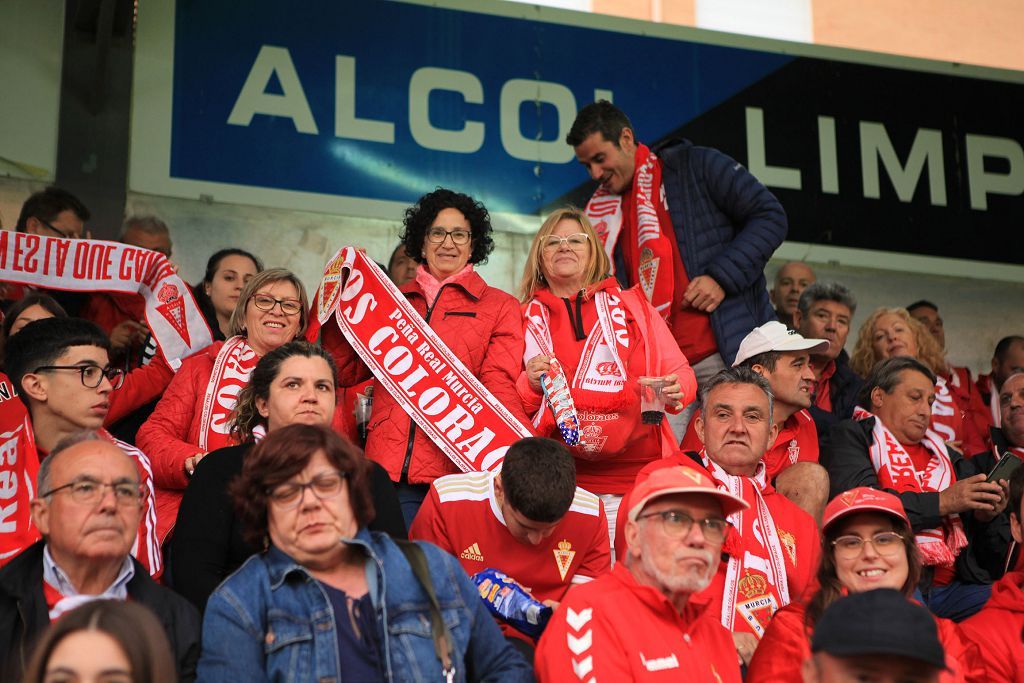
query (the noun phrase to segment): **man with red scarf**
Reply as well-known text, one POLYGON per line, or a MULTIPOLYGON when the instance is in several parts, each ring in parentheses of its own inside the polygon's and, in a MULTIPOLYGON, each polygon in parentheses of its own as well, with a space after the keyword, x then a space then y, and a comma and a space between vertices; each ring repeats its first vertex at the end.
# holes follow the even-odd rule
POLYGON ((920 588, 924 603, 938 616, 959 621, 978 611, 988 598, 993 576, 999 575, 1006 552, 1004 510, 1007 500, 1003 485, 986 482, 986 472, 979 472, 978 464, 946 445, 941 437, 931 430, 931 404, 935 399, 935 377, 931 370, 912 357, 898 356, 880 362, 866 378, 859 407, 853 418, 831 427, 820 457, 829 473, 832 497, 858 486, 881 488, 899 496, 912 526, 924 567, 920 588))
MULTIPOLYGON (((618 279, 627 287, 639 283, 654 307, 663 315, 696 374, 698 386, 720 370, 732 364, 742 338, 753 328, 776 317, 768 296, 763 267, 787 234, 787 216, 777 199, 739 163, 716 150, 674 139, 651 149, 638 141, 628 116, 604 99, 583 107, 565 139, 598 187, 585 209, 607 251, 618 279)), ((692 411, 684 411, 673 424, 680 436, 692 411)))

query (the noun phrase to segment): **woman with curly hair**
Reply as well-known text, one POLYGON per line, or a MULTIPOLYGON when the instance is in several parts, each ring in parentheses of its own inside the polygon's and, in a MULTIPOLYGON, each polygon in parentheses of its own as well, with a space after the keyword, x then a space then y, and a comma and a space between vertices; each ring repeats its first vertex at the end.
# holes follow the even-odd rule
MULTIPOLYGON (((439 339, 523 425, 529 422, 521 406, 515 385, 521 367, 524 345, 519 303, 511 295, 488 285, 475 270, 475 265, 484 263, 493 248, 492 229, 487 208, 467 195, 440 188, 421 197, 405 214, 402 241, 406 253, 419 264, 415 278, 399 288, 439 339)), ((368 425, 366 455, 386 469, 395 483, 407 525, 411 523, 434 479, 459 471, 383 387, 375 385, 373 414, 368 425)), ((370 373, 336 326, 323 327, 321 344, 330 351, 338 367, 340 386, 351 386, 370 377, 370 373)))
MULTIPOLYGON (((908 600, 912 600, 921 572, 920 559, 910 522, 898 497, 887 492, 861 486, 846 492, 831 501, 825 511, 821 560, 817 578, 820 587, 808 604, 792 603, 775 613, 752 659, 745 679, 746 683, 802 683, 802 663, 811 656, 810 637, 816 623, 831 604, 844 595, 882 588, 900 591, 908 600)), ((960 683, 975 672, 979 663, 975 649, 962 643, 957 626, 950 620, 936 617, 936 625, 946 657, 947 668, 939 678, 940 683, 960 683)))
POLYGON ((913 317, 903 308, 883 308, 876 309, 862 325, 850 362, 851 368, 862 377, 867 377, 879 362, 895 356, 909 356, 921 362, 936 375, 936 390, 935 401, 932 406, 932 429, 962 452, 969 455, 986 450, 982 436, 967 428, 962 411, 945 378, 950 374, 943 352, 938 343, 925 326, 913 317))

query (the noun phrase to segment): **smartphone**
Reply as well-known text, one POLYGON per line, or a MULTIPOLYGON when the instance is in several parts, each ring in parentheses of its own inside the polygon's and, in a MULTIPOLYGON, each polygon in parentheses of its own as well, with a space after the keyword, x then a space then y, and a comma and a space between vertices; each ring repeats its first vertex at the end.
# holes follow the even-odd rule
POLYGON ((1002 456, 987 477, 987 483, 996 483, 1000 480, 1009 480, 1016 470, 1024 464, 1024 460, 1007 450, 1002 456))

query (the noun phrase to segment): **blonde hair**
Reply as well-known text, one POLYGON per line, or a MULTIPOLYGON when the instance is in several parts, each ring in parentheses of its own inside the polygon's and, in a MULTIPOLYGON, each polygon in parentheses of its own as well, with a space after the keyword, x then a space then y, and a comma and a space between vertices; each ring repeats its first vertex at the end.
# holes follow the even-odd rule
POLYGON ((255 274, 246 284, 241 292, 229 322, 229 331, 232 336, 245 334, 245 318, 248 305, 253 296, 264 286, 278 282, 287 281, 296 287, 301 306, 299 327, 294 339, 303 339, 308 324, 309 304, 303 283, 291 271, 281 268, 271 268, 255 274))
POLYGON ((560 221, 568 219, 579 223, 582 232, 588 236, 589 264, 584 273, 583 287, 585 288, 607 277, 611 270, 610 261, 590 221, 582 210, 574 206, 567 206, 551 213, 540 227, 530 247, 519 289, 520 299, 524 303, 532 299, 537 290, 545 286, 545 277, 542 271, 542 260, 541 255, 545 241, 553 234, 555 228, 560 221))
POLYGON ((948 369, 942 350, 937 342, 925 326, 910 315, 906 308, 890 308, 882 307, 875 310, 860 327, 857 341, 850 359, 850 366, 860 377, 867 377, 878 362, 884 359, 876 353, 873 342, 875 322, 884 315, 895 315, 902 319, 913 334, 918 349, 916 359, 926 366, 937 375, 946 375, 948 369))

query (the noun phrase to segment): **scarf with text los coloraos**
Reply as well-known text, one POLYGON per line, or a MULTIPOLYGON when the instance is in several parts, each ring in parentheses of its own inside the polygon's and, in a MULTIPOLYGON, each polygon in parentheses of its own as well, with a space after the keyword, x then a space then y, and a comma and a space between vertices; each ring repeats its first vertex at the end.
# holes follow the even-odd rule
POLYGON ((218 352, 204 397, 199 433, 199 447, 206 453, 234 444, 230 432, 231 414, 236 405, 239 392, 246 386, 259 358, 243 336, 234 336, 226 341, 218 352))
POLYGON ((370 258, 354 247, 343 247, 328 263, 315 298, 307 339, 314 342, 319 336, 320 327, 333 317, 343 335, 380 383, 440 450, 463 471, 493 470, 499 465, 508 446, 531 434, 483 385, 463 364, 421 317, 402 293, 370 258))
MULTIPOLYGON (((727 568, 721 617, 721 622, 730 632, 749 632, 761 639, 774 613, 790 603, 788 580, 783 545, 773 518, 761 492, 767 485, 764 464, 760 463, 754 477, 732 476, 701 451, 700 458, 720 489, 743 498, 751 507, 734 513, 727 518, 734 528, 722 549, 729 557, 727 568)), ((789 551, 795 558, 795 547, 789 551)))
MULTIPOLYGON (((870 457, 881 486, 900 492, 941 492, 953 484, 956 480, 952 463, 945 444, 940 436, 931 429, 927 430, 921 444, 925 446, 932 456, 924 472, 919 472, 905 449, 876 415, 857 407, 853 416, 857 421, 875 417, 870 448, 870 457)), ((959 552, 968 544, 962 522, 956 513, 946 516, 941 527, 917 531, 915 537, 924 565, 952 566, 959 552)))
POLYGON ((637 144, 634 178, 630 188, 633 211, 627 215, 623 210, 622 196, 613 194, 600 185, 587 204, 585 211, 605 249, 614 268, 613 252, 620 235, 637 236, 637 263, 627 263, 632 280, 639 283, 647 298, 662 317, 668 320, 672 310, 674 282, 673 230, 666 203, 662 181, 662 168, 659 160, 646 145, 637 144))
POLYGON ((138 294, 144 297, 147 323, 170 367, 177 371, 183 358, 208 346, 212 340, 209 328, 195 302, 189 286, 184 283, 169 260, 160 253, 120 243, 88 239, 72 240, 4 230, 0 232, 0 280, 50 289, 83 292, 117 292, 138 294))

